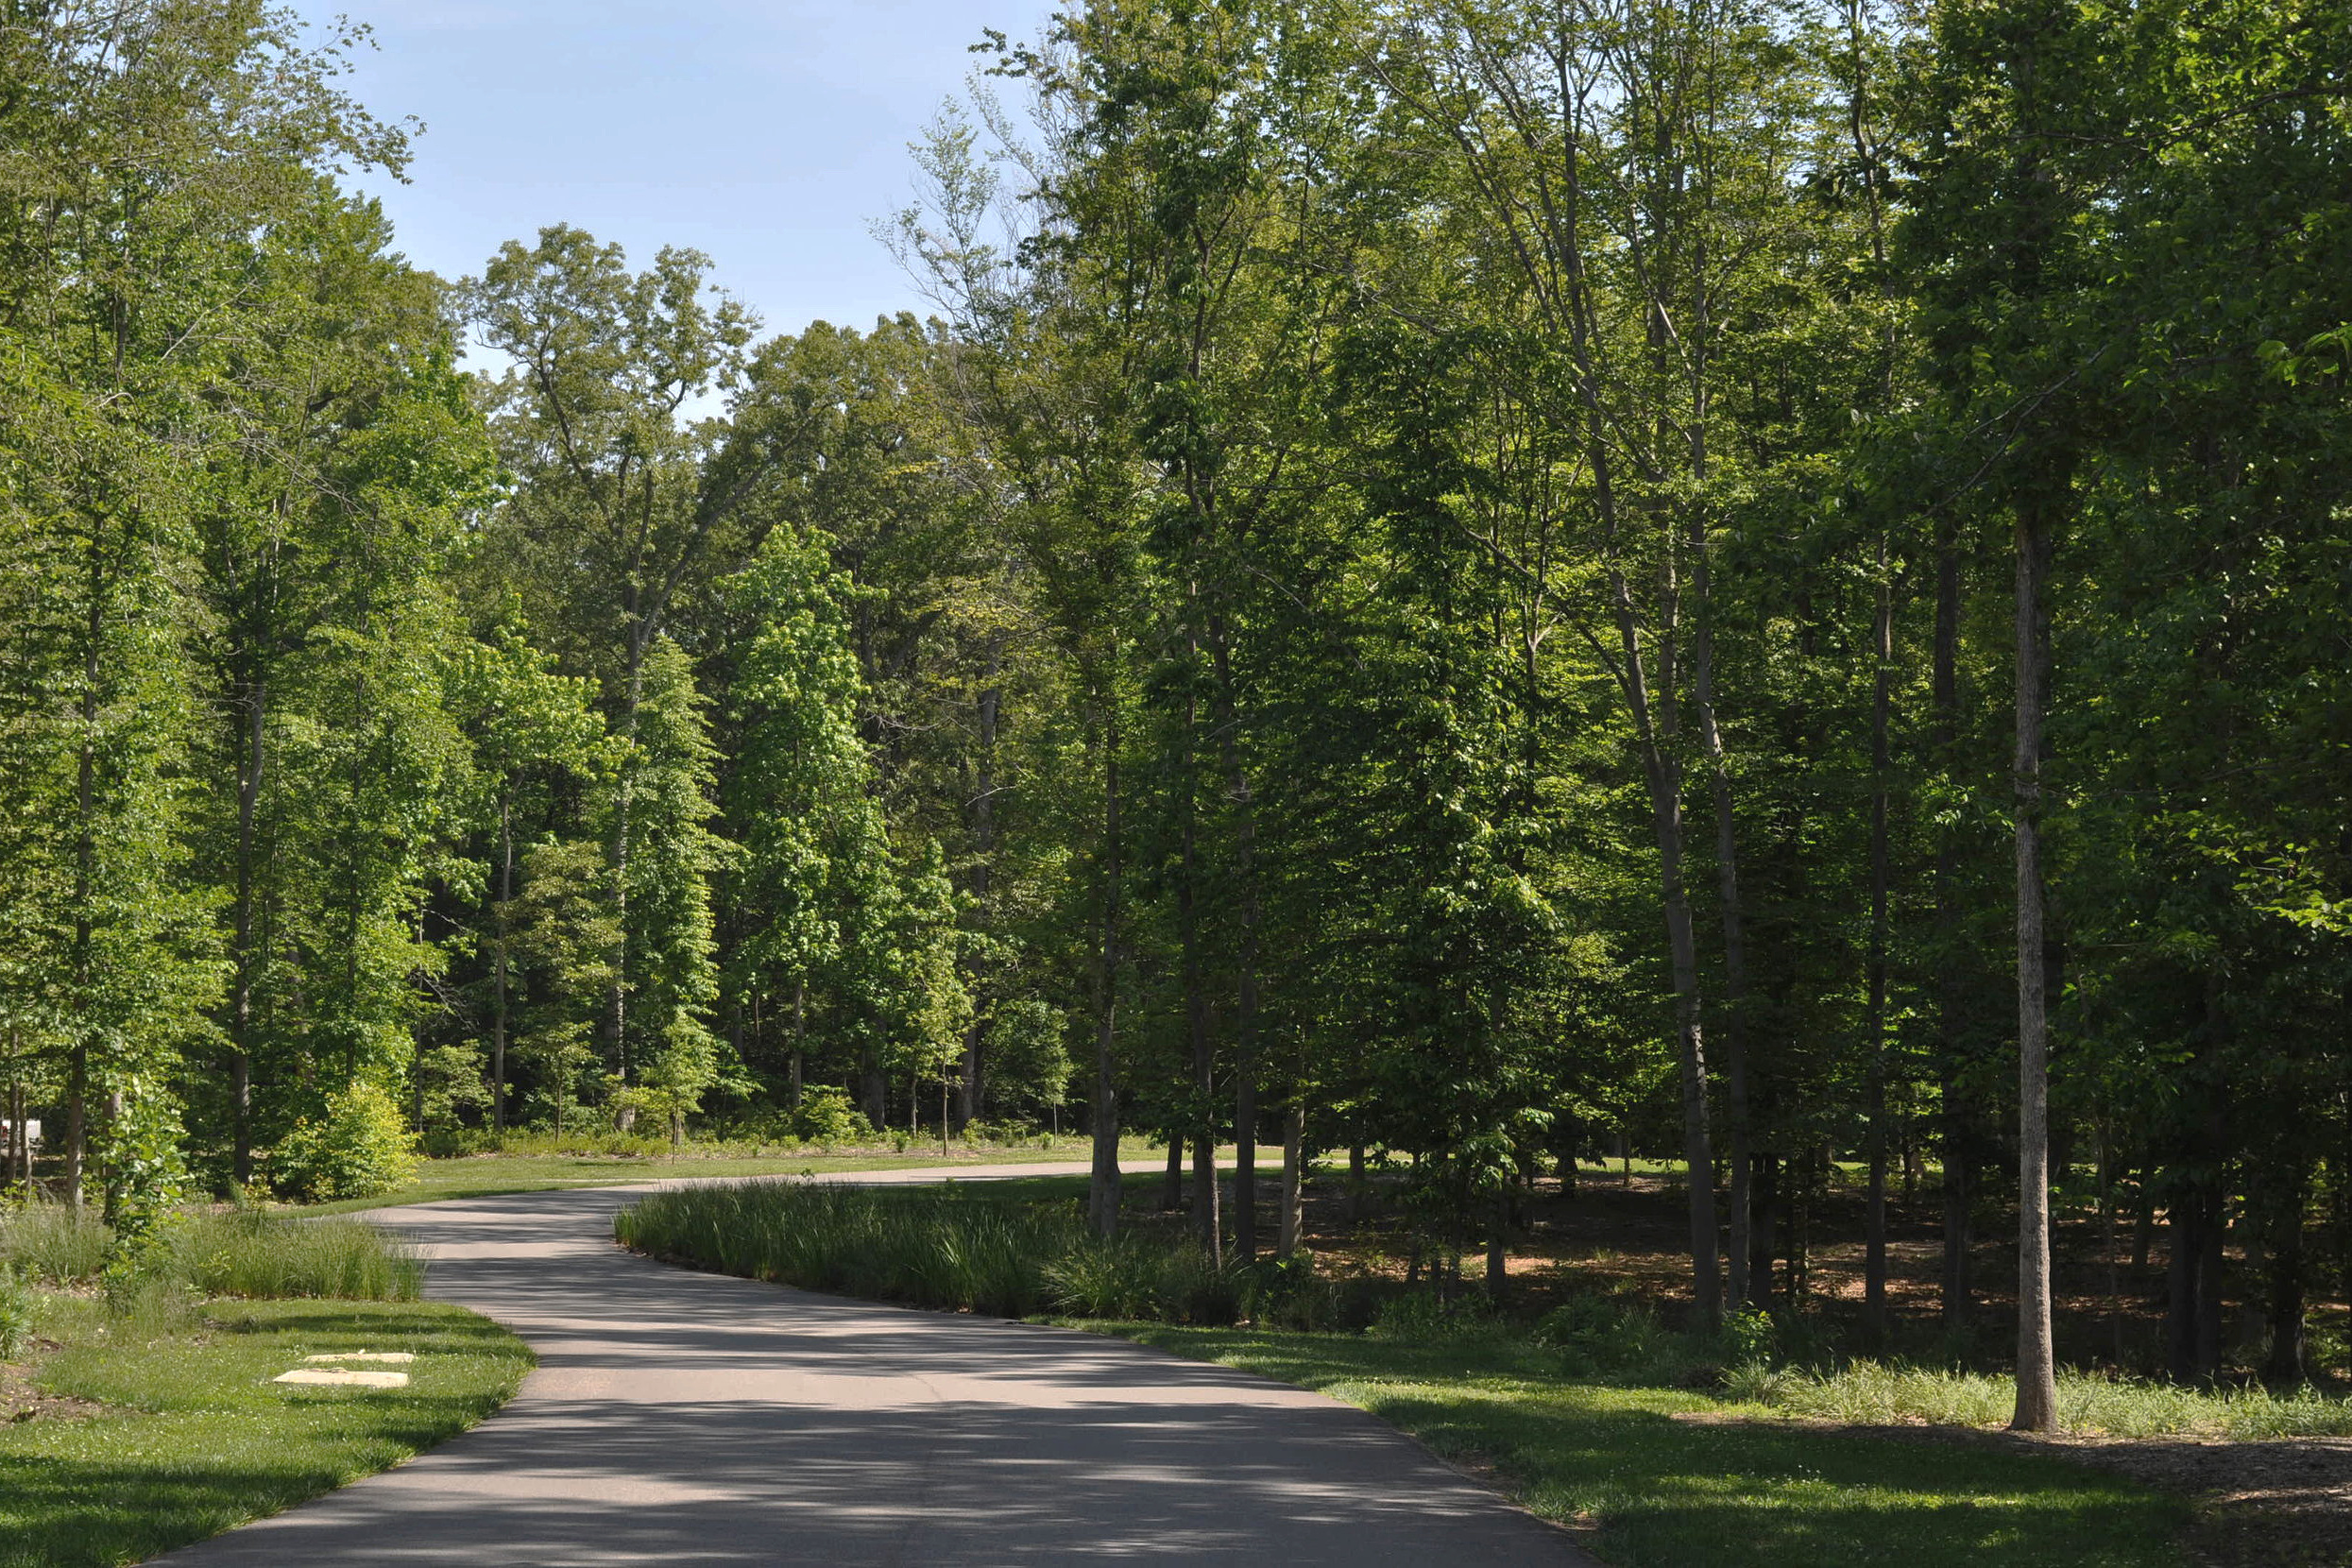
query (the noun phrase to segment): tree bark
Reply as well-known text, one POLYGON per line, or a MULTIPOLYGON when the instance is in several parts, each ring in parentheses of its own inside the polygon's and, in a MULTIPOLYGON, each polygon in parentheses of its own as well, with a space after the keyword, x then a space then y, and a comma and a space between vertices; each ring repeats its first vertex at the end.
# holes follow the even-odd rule
POLYGON ((1260 910, 1254 871, 1255 822, 1252 782, 1240 750, 1238 707, 1226 625, 1221 616, 1209 617, 1212 660, 1218 696, 1218 729, 1234 817, 1235 878, 1239 895, 1235 1064, 1235 1133, 1236 1149, 1233 1219, 1234 1253, 1245 1264, 1257 1254, 1255 1178, 1259 1010, 1258 931, 1260 910))
MULTIPOLYGON (((1752 1134, 1747 1025, 1747 997, 1744 908, 1739 880, 1736 826, 1728 753, 1719 729, 1715 698, 1711 555, 1705 519, 1695 514, 1688 542, 1692 556, 1694 707, 1707 766, 1714 833, 1718 901, 1724 961, 1725 1002, 1722 1020, 1727 1099, 1730 1296, 1735 1304, 1749 1304, 1758 1300, 1747 1278, 1751 1202, 1749 1185, 1752 1134)), ((1695 467, 1703 478, 1706 467, 1704 448, 1695 436, 1695 467)))
POLYGON ((1890 711, 1893 650, 1892 640, 1893 601, 1888 543, 1883 534, 1878 544, 1878 578, 1874 632, 1875 670, 1872 718, 1872 785, 1870 837, 1871 918, 1867 958, 1868 1141, 1868 1182, 1866 1217, 1865 1321, 1869 1333, 1883 1338, 1887 1327, 1887 1105, 1885 1055, 1888 1020, 1890 711))
POLYGON ((2043 726, 2050 658, 2044 580, 2053 547, 2045 496, 2021 499, 2016 513, 2016 706, 2013 764, 2017 902, 2017 980, 2020 1058, 2020 1150, 2019 1321, 2017 1399, 2012 1429, 2035 1432, 2054 1431, 2057 1419, 2052 1316, 2045 924, 2041 844, 2043 726))
POLYGON ((1298 1250, 1303 1225, 1303 1144, 1305 1115, 1304 1104, 1294 1095, 1285 1118, 1281 1207, 1277 1242, 1277 1254, 1287 1259, 1298 1250))
POLYGON ((1099 956, 1095 980, 1096 1068, 1092 1106, 1092 1153, 1089 1191, 1089 1219, 1097 1234, 1107 1237, 1116 1231, 1120 1195, 1118 1109, 1115 1060, 1116 998, 1122 864, 1117 724, 1107 715, 1104 723, 1103 814, 1099 898, 1099 956))
MULTIPOLYGON (((1213 1257, 1221 1258, 1224 1244, 1216 1158, 1214 1055, 1198 908, 1199 866, 1197 808, 1197 699, 1188 692, 1185 700, 1182 765, 1177 787, 1184 791, 1176 897, 1182 988, 1194 1097, 1191 1133, 1194 1151, 1192 1220, 1202 1245, 1213 1257)), ((1198 646, 1187 642, 1188 660, 1197 658, 1198 646)))
MULTIPOLYGON (((997 788, 996 756, 1002 688, 992 684, 979 695, 979 755, 971 813, 976 859, 972 876, 973 899, 985 919, 985 907, 992 889, 996 828, 994 799, 997 788)), ((981 1017, 977 1014, 967 1032, 959 1088, 957 1127, 968 1126, 980 1116, 982 1106, 981 1017)), ((993 680, 1001 663, 1003 639, 1000 634, 989 643, 987 673, 993 680)), ((975 972, 973 991, 976 999, 980 996, 982 976, 975 972)))

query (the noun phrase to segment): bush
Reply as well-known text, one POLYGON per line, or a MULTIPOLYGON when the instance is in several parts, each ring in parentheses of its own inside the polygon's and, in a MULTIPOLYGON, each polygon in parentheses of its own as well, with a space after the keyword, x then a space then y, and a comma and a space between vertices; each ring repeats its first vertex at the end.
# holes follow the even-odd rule
POLYGON ((392 1098, 378 1086, 362 1083, 328 1097, 323 1120, 302 1119, 278 1145, 269 1162, 274 1185, 282 1195, 309 1201, 333 1201, 372 1197, 401 1188, 414 1179, 417 1162, 415 1140, 392 1098))
POLYGON ((1370 1329, 1378 1338, 1414 1343, 1493 1343, 1510 1337, 1510 1327, 1495 1314, 1491 1302, 1482 1292, 1463 1291, 1448 1297, 1428 1289, 1410 1290, 1382 1304, 1370 1329))
POLYGON ((1303 1250, 1287 1258, 1265 1258, 1242 1272, 1241 1310, 1254 1322, 1307 1332, 1330 1326, 1340 1317, 1340 1300, 1331 1282, 1318 1272, 1313 1255, 1303 1250))
POLYGON ((855 1107, 845 1088, 811 1084, 803 1088, 799 1104, 790 1112, 790 1125, 794 1135, 808 1142, 829 1143, 857 1142, 875 1137, 875 1129, 865 1116, 855 1107))
POLYGON ((1680 1381, 1693 1365, 1688 1343, 1668 1333, 1645 1305, 1598 1294, 1579 1294, 1546 1314, 1536 1325, 1536 1339, 1561 1352, 1564 1371, 1570 1376, 1680 1381))

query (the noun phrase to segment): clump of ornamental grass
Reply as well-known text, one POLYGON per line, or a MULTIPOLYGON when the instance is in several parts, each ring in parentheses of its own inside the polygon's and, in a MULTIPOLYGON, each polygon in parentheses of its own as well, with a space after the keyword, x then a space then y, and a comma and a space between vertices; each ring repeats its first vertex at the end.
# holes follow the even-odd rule
POLYGON ((361 1220, 300 1219, 253 1209, 168 1216, 132 1239, 120 1236, 93 1210, 40 1202, 0 1215, 0 1268, 51 1286, 102 1286, 111 1301, 138 1300, 160 1311, 157 1294, 264 1299, 320 1298, 414 1301, 420 1294, 425 1265, 401 1239, 361 1220))
POLYGON ((196 1216, 172 1233, 163 1269, 204 1295, 263 1299, 324 1298, 405 1301, 418 1298, 425 1268, 413 1250, 378 1227, 363 1221, 341 1219, 298 1220, 253 1209, 196 1216))
POLYGON ((0 1260, 31 1279, 55 1286, 94 1280, 111 1257, 113 1235, 93 1209, 52 1202, 36 1202, 0 1211, 0 1260))
MULTIPOLYGON (((2277 1392, 2262 1387, 2202 1389, 2098 1372, 2064 1372, 2058 1377, 2059 1427, 2070 1434, 2130 1439, 2185 1435, 2243 1440, 2352 1435, 2352 1405, 2309 1389, 2277 1392)), ((1997 1427, 2006 1424, 2014 1410, 2015 1382, 2002 1374, 1862 1360, 1832 1371, 1775 1370, 1756 1362, 1731 1369, 1724 1377, 1726 1395, 1800 1417, 1857 1424, 1918 1424, 1997 1427)))
POLYGON ((1149 1318, 1178 1321, 1231 1323, 1239 1316, 1248 1282, 1241 1270, 1217 1260, 1188 1239, 1172 1245, 1144 1236, 1095 1237, 1073 1203, 1010 1200, 957 1187, 911 1193, 831 1184, 758 1184, 678 1187, 649 1196, 615 1217, 616 1238, 640 1252, 686 1260, 725 1272, 833 1293, 1009 1317, 1052 1311, 1091 1318, 1149 1318))

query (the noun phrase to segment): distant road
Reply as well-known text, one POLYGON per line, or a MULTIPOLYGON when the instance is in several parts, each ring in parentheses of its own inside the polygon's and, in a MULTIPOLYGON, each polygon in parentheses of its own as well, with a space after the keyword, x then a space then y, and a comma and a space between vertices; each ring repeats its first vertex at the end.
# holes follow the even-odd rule
MULTIPOLYGON (((403 1466, 160 1559, 179 1568, 650 1565, 1092 1565, 1134 1559, 1369 1568, 1565 1568, 1591 1563, 1559 1533, 1462 1477, 1368 1414, 1314 1393, 1100 1337, 980 1317, 901 1309, 669 1267, 621 1251, 610 1240, 611 1215, 649 1186, 525 1193, 377 1211, 431 1250, 430 1294, 491 1316, 531 1343, 540 1361, 511 1404, 478 1427, 403 1466)), ((912 1168, 836 1178, 873 1185, 1084 1173, 1084 1165, 912 1168)))

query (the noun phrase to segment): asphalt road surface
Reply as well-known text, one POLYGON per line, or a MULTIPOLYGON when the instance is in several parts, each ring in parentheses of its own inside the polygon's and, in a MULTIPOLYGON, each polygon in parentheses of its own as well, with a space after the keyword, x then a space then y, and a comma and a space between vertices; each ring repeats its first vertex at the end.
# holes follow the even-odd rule
MULTIPOLYGON (((992 1319, 895 1308, 670 1267, 622 1252, 610 1240, 610 1216, 637 1191, 601 1187, 440 1202, 377 1213, 430 1248, 429 1295, 482 1311, 527 1339, 540 1361, 513 1402, 479 1426, 404 1465, 160 1559, 179 1568, 660 1565, 1060 1565, 1136 1559, 1378 1568, 1570 1568, 1590 1563, 1560 1532, 1521 1512, 1363 1412, 1304 1390, 1100 1337, 992 1319)), ((958 1180, 1051 1173, 1054 1167, 957 1168, 958 1180)), ((861 1174, 863 1184, 938 1180, 942 1171, 861 1174)))

